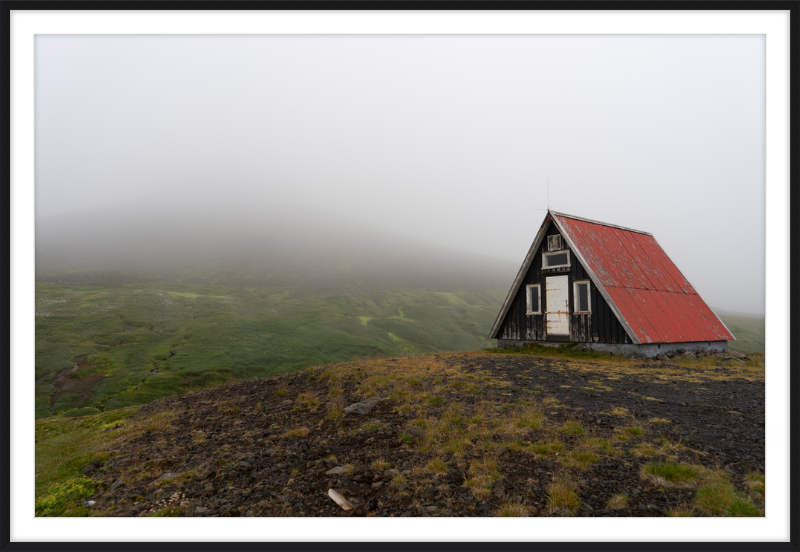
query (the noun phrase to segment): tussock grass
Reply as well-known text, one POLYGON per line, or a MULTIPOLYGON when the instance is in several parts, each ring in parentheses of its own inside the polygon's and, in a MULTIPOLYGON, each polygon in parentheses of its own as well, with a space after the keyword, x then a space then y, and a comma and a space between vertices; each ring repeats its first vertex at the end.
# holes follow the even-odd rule
POLYGON ((698 488, 694 500, 694 510, 702 515, 711 516, 752 517, 764 516, 763 512, 734 487, 726 475, 719 471, 707 473, 703 485, 698 488))
POLYGON ((573 420, 569 420, 564 423, 558 430, 558 432, 567 435, 572 435, 577 436, 581 435, 586 432, 584 427, 578 422, 573 420))
POLYGON ((361 431, 368 432, 374 432, 379 430, 386 426, 386 423, 379 420, 371 420, 364 423, 361 427, 361 431))
POLYGON ((442 459, 437 457, 432 459, 426 464, 424 469, 427 471, 440 476, 446 475, 447 471, 447 465, 442 459))
POLYGON ((658 455, 661 451, 657 447, 651 443, 640 443, 631 449, 632 454, 637 457, 650 456, 654 456, 658 455))
POLYGON ((329 382, 330 383, 336 383, 341 381, 341 377, 336 369, 332 368, 328 368, 324 370, 320 376, 320 380, 329 382))
POLYGON ((765 500, 765 475, 757 472, 749 473, 745 476, 745 483, 753 494, 754 493, 759 500, 765 500))
POLYGON ((467 473, 468 477, 464 481, 463 486, 469 489, 474 496, 478 498, 482 498, 487 496, 491 493, 492 486, 501 476, 496 459, 486 458, 471 463, 467 473))
POLYGON ((547 456, 556 454, 561 452, 565 449, 563 442, 556 438, 550 438, 546 439, 540 440, 530 446, 531 450, 537 454, 543 456, 547 456))
POLYGON ((329 419, 341 419, 343 416, 343 410, 344 406, 341 400, 336 400, 329 403, 327 417, 329 419))
POLYGON ((529 517, 529 509, 520 502, 506 502, 500 506, 496 512, 496 517, 529 517))
POLYGON ((553 397, 548 397, 543 400, 543 404, 548 408, 553 409, 561 409, 566 407, 559 400, 553 397))
MULTIPOLYGON (((684 515, 688 513, 706 516, 739 516, 750 517, 763 516, 764 512, 757 507, 750 499, 736 489, 726 474, 718 470, 709 470, 702 467, 676 463, 652 463, 643 466, 641 472, 642 478, 647 480, 656 485, 664 487, 695 488, 696 492, 691 510, 681 509, 675 509, 668 515, 684 515)), ((748 480, 758 483, 757 476, 748 480)))
POLYGON ((577 511, 581 504, 580 500, 577 493, 577 484, 570 479, 562 478, 552 483, 549 487, 547 493, 547 509, 551 514, 572 515, 577 511))
POLYGON ((371 465, 372 469, 379 472, 389 469, 389 464, 382 456, 372 462, 371 465))
POLYGON ((536 407, 524 409, 515 416, 514 416, 509 420, 517 429, 532 429, 536 430, 541 428, 545 417, 540 408, 536 407))
POLYGON ((446 441, 442 447, 442 451, 448 454, 451 454, 459 457, 463 457, 466 448, 471 445, 471 441, 468 438, 464 437, 462 438, 453 438, 446 441))
POLYGON ((390 483, 390 485, 396 488, 403 484, 408 482, 408 478, 406 475, 402 474, 398 474, 393 477, 390 483))
POLYGON ((316 411, 320 404, 320 399, 316 393, 309 392, 299 393, 295 400, 295 404, 309 408, 312 411, 316 411))
POLYGON ((311 432, 308 428, 304 426, 293 428, 288 430, 281 435, 281 438, 286 439, 301 437, 305 437, 311 432))
POLYGON ((691 509, 684 506, 680 506, 675 508, 669 509, 666 513, 668 517, 694 517, 691 509))
POLYGON ((628 502, 628 497, 626 493, 622 493, 613 496, 606 502, 606 506, 608 509, 617 510, 627 508, 628 502))
POLYGON ((683 487, 688 488, 695 487, 702 472, 701 467, 680 463, 657 463, 645 464, 641 469, 641 477, 656 485, 666 487, 683 487))
POLYGON ((620 452, 616 450, 611 442, 605 439, 596 437, 584 437, 581 444, 588 449, 602 455, 613 456, 620 454, 620 452))
POLYGON ((669 454, 682 451, 686 448, 682 443, 678 442, 673 442, 668 439, 664 438, 658 438, 654 441, 660 444, 661 450, 664 454, 669 454))
POLYGON ((595 451, 584 445, 582 445, 570 451, 562 457, 562 462, 565 467, 581 470, 587 469, 591 463, 598 461, 600 457, 595 451))

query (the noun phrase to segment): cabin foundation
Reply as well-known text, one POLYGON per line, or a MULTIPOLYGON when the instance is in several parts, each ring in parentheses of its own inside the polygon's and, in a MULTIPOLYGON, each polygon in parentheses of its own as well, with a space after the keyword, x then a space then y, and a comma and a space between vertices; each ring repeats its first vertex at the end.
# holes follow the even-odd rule
MULTIPOLYGON (((684 342, 653 344, 624 344, 602 343, 584 343, 586 350, 609 353, 627 356, 637 354, 647 357, 654 357, 659 354, 677 352, 682 349, 689 353, 699 350, 714 352, 728 351, 728 341, 704 341, 702 342, 684 342)), ((532 341, 497 339, 497 348, 503 349, 508 348, 517 348, 532 344, 548 347, 571 346, 575 343, 570 343, 546 341, 532 341)))
POLYGON ((659 354, 674 352, 684 349, 688 352, 693 352, 699 350, 716 352, 723 351, 728 351, 728 341, 704 341, 702 342, 685 342, 652 344, 617 344, 595 343, 586 343, 587 350, 624 355, 639 354, 648 357, 654 357, 659 354))

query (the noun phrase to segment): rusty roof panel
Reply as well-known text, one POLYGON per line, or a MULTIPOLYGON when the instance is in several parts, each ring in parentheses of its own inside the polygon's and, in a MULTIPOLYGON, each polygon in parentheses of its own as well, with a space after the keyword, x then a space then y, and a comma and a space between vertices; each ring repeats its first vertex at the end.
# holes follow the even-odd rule
POLYGON ((630 292, 641 307, 641 311, 646 314, 657 333, 655 341, 668 343, 675 342, 690 341, 691 332, 687 332, 685 326, 677 322, 667 304, 660 296, 665 292, 646 290, 631 290, 630 292))
POLYGON ((735 339, 666 254, 652 235, 597 222, 573 218, 568 215, 550 213, 561 229, 586 262, 586 268, 597 278, 595 283, 604 289, 629 328, 642 343, 731 340, 735 339))
POLYGON ((608 293, 638 338, 643 343, 664 343, 731 340, 734 338, 700 297, 695 295, 647 290, 642 290, 608 287, 608 293))
POLYGON ((643 247, 654 268, 660 268, 661 281, 667 290, 692 294, 698 294, 688 281, 659 245, 653 236, 648 236, 634 234, 630 235, 643 247))
POLYGON ((657 333, 646 316, 642 313, 628 289, 617 287, 608 287, 607 290, 610 297, 619 310, 621 314, 625 319, 638 340, 642 343, 651 343, 657 341, 657 333))
POLYGON ((624 287, 626 276, 617 269, 623 259, 619 254, 619 243, 611 228, 607 228, 597 224, 580 221, 558 215, 557 220, 574 245, 581 253, 602 284, 606 286, 624 287))
POLYGON ((648 277, 648 271, 652 277, 654 272, 645 269, 653 264, 633 237, 631 232, 627 232, 619 229, 614 229, 614 232, 621 245, 624 260, 628 265, 633 276, 640 285, 625 286, 637 289, 658 289, 657 285, 658 281, 657 279, 653 281, 648 277))

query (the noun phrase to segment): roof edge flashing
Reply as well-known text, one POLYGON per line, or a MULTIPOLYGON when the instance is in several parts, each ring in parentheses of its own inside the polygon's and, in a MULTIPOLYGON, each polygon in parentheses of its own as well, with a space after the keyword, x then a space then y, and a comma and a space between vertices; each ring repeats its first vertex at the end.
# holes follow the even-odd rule
POLYGON ((634 229, 617 225, 594 220, 576 216, 560 212, 550 211, 551 214, 560 217, 578 220, 589 223, 628 231, 650 236, 653 236, 653 234, 648 232, 634 229))

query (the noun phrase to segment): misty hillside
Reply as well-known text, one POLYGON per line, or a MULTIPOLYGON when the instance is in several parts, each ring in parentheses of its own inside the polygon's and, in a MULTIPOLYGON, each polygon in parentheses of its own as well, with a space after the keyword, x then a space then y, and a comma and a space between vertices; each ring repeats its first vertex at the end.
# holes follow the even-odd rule
POLYGON ((36 233, 37 282, 103 284, 165 281, 192 284, 211 284, 244 287, 250 286, 300 289, 315 293, 332 293, 364 289, 412 288, 440 291, 490 289, 509 286, 518 268, 516 263, 461 252, 401 238, 386 229, 364 226, 319 212, 307 212, 299 216, 295 205, 290 216, 277 205, 253 206, 220 212, 208 206, 132 204, 118 211, 95 211, 37 220, 36 233))
POLYGON ((485 338, 517 269, 515 264, 405 240, 384 229, 366 227, 317 212, 287 215, 280 205, 255 205, 234 209, 194 198, 180 204, 153 202, 36 221, 36 345, 37 417, 61 413, 82 414, 149 402, 155 398, 224 383, 362 357, 479 349, 492 344, 485 338))

